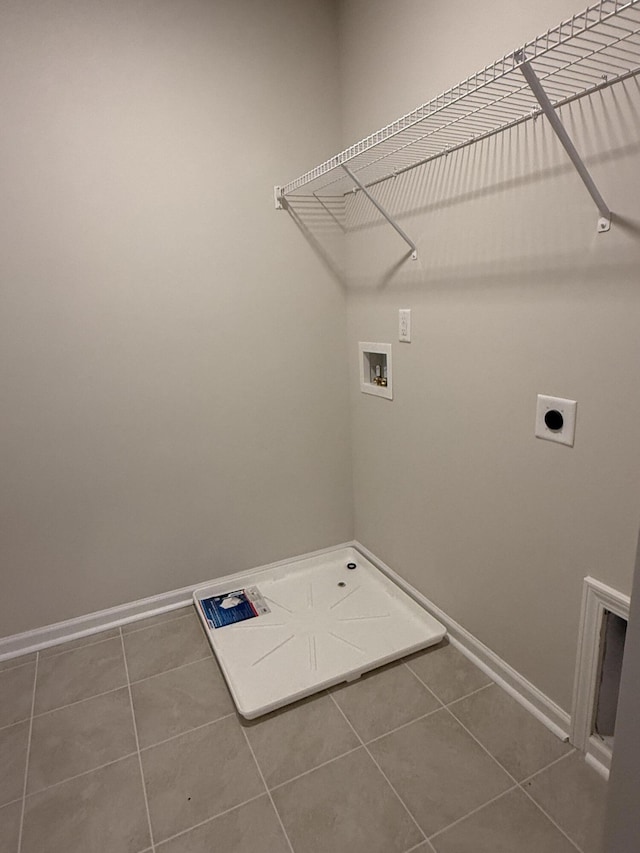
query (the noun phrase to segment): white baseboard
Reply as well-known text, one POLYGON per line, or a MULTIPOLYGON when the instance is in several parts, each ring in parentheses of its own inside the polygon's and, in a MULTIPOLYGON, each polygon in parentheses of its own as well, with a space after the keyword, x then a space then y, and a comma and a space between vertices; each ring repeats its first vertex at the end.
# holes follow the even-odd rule
MULTIPOLYGON (((324 555, 338 548, 355 547, 393 581, 446 627, 452 644, 503 688, 562 740, 568 740, 570 716, 502 659, 452 619, 359 542, 352 541, 226 576, 231 581, 237 581, 257 571, 268 570, 295 560, 324 555)), ((176 609, 191 603, 194 589, 203 585, 202 580, 189 586, 58 623, 0 639, 0 661, 15 657, 176 609)))
POLYGON ((352 545, 362 552, 367 558, 437 619, 444 624, 447 629, 451 643, 476 665, 495 681, 558 737, 565 742, 569 740, 570 715, 566 712, 512 667, 418 591, 394 571, 358 542, 352 545))
POLYGON ((10 636, 0 639, 0 662, 5 660, 94 634, 138 620, 173 610, 189 604, 191 600, 192 587, 186 587, 136 601, 10 636))
POLYGON ((610 773, 610 769, 609 765, 610 761, 610 755, 609 758, 609 763, 604 763, 600 761, 597 753, 590 751, 590 745, 587 745, 587 750, 585 754, 585 762, 595 770, 607 781, 608 781, 610 773))
POLYGON ((612 760, 612 749, 596 735, 591 735, 587 740, 585 750, 585 760, 599 772, 603 776, 608 779, 612 760))
MULTIPOLYGON (((202 580, 192 585, 60 622, 0 639, 0 662, 29 653, 87 636, 189 605, 193 603, 193 591, 204 584, 202 580)), ((355 544, 348 542, 263 566, 225 576, 230 580, 238 580, 257 571, 268 570, 295 560, 324 555, 338 548, 351 547, 355 544)))

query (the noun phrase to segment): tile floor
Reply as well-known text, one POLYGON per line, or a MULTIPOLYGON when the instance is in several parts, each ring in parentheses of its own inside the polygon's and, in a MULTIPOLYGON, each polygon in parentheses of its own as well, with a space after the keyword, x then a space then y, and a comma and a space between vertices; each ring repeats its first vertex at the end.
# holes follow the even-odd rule
POLYGON ((606 785, 575 751, 558 740, 446 641, 437 647, 251 723, 238 717, 194 611, 187 608, 0 664, 0 851, 15 853, 383 853, 598 853, 606 785))

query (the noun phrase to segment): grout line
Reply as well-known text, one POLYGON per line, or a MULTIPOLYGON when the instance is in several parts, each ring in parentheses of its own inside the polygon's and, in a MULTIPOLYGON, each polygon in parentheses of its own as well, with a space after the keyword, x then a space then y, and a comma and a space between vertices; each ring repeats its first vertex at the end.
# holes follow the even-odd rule
POLYGON ((266 792, 268 796, 288 845, 291 853, 295 853, 293 846, 280 815, 277 809, 271 793, 268 787, 254 751, 244 727, 240 725, 241 730, 250 751, 266 792))
POLYGON ((474 734, 467 727, 455 714, 448 706, 446 710, 452 717, 464 730, 481 748, 491 759, 509 778, 516 786, 520 784, 511 772, 506 769, 502 764, 474 734))
MULTIPOLYGON (((46 710, 33 715, 37 718, 71 707, 96 698, 105 696, 123 689, 127 689, 128 685, 126 682, 121 685, 106 691, 101 692, 67 704, 46 710)), ((212 655, 207 656, 172 668, 159 673, 129 682, 132 685, 140 683, 192 665, 209 659, 212 655)), ((29 719, 28 717, 4 727, 0 727, 0 731, 13 725, 16 725, 29 719)))
POLYGON ((577 844, 545 810, 528 792, 521 784, 519 788, 540 811, 576 849, 580 853, 584 853, 577 844))
POLYGON ((349 726, 352 730, 375 765, 395 795, 418 830, 423 840, 428 840, 426 835, 420 826, 404 801, 400 796, 395 788, 383 770, 346 715, 337 702, 334 695, 332 693, 330 697, 349 726))
POLYGON ((473 739, 511 779, 515 784, 545 816, 578 851, 582 853, 579 847, 548 813, 543 809, 516 778, 507 770, 502 765, 481 742, 455 715, 449 707, 447 710, 459 724, 473 739))
POLYGON ((431 843, 428 838, 424 841, 420 842, 416 845, 410 848, 404 853, 413 853, 423 847, 424 844, 428 845, 428 850, 432 850, 432 853, 436 853, 435 849, 431 843))
POLYGON ((572 748, 570 751, 551 762, 538 770, 534 773, 526 777, 518 784, 523 785, 533 779, 540 774, 562 761, 566 759, 577 752, 577 748, 572 748))
POLYGON ((519 788, 523 793, 556 828, 580 853, 584 853, 579 846, 558 823, 533 797, 526 789, 523 783, 520 783, 519 788))
POLYGON ((99 636, 99 634, 87 635, 89 642, 79 645, 75 645, 70 649, 64 649, 65 642, 77 642, 77 640, 71 640, 60 643, 55 646, 49 646, 40 650, 39 655, 43 651, 48 651, 57 648, 60 650, 42 656, 40 660, 44 661, 59 657, 66 654, 93 646, 112 641, 113 640, 118 640, 118 634, 100 639, 90 639, 93 637, 99 636))
POLYGON ((411 667, 409 662, 405 662, 406 666, 422 685, 428 689, 436 699, 440 702, 443 707, 448 707, 456 702, 461 701, 492 686, 497 685, 492 679, 489 683, 482 686, 447 703, 440 699, 440 698, 429 686, 411 667))
POLYGON ((22 802, 17 849, 17 853, 21 853, 23 835, 27 785, 30 756, 32 733, 38 669, 38 665, 40 656, 38 651, 36 657, 34 671, 31 708, 25 766, 23 787, 22 802))
POLYGON ((449 703, 445 703, 445 707, 450 707, 460 702, 488 689, 489 688, 495 686, 499 686, 494 682, 485 685, 472 691, 471 692, 453 700, 449 703))
POLYGON ((127 690, 127 684, 125 683, 117 687, 82 699, 80 699, 62 706, 60 706, 43 711, 33 715, 34 719, 37 719, 80 704, 98 698, 123 690, 127 690))
POLYGON ((20 668, 35 664, 35 659, 18 663, 18 662, 22 656, 17 656, 16 658, 6 659, 0 663, 9 663, 9 661, 14 660, 17 662, 13 665, 8 665, 1 669, 0 670, 0 679, 4 673, 20 668))
POLYGON ((20 797, 15 798, 12 800, 7 802, 0 805, 0 811, 6 807, 22 802, 22 796, 18 796, 20 797))
POLYGON ((222 716, 186 730, 159 741, 140 748, 140 751, 147 751, 156 747, 167 743, 176 739, 214 724, 231 717, 235 717, 235 712, 231 712, 222 716))
POLYGON ((416 722, 427 718, 444 710, 444 705, 435 709, 398 726, 397 727, 366 741, 362 741, 364 745, 372 744, 384 738, 389 735, 401 730, 411 725, 416 722))
POLYGON ((270 791, 275 791, 303 777, 312 773, 317 770, 354 752, 362 749, 362 744, 358 744, 358 746, 352 748, 305 771, 284 781, 271 786, 270 791))
MULTIPOLYGON (((96 766, 76 774, 70 777, 67 777, 44 787, 31 792, 26 796, 31 796, 88 774, 97 771, 126 759, 138 755, 137 750, 118 757, 101 765, 96 766)), ((172 736, 156 743, 144 747, 140 747, 140 752, 148 750, 165 743, 222 720, 234 716, 234 712, 214 720, 172 736)), ((126 689, 126 685, 125 688, 119 688, 116 690, 126 689)), ((3 805, 9 805, 12 803, 7 803, 3 805)), ((108 691, 111 693, 116 691, 108 691)), ((11 802, 17 802, 17 800, 11 802)))
POLYGON ((210 653, 198 659, 181 664, 151 675, 145 676, 141 678, 130 680, 130 684, 137 684, 166 674, 201 662, 209 659, 214 656, 210 653))
POLYGON ((135 756, 138 754, 134 751, 126 754, 96 767, 94 767, 76 774, 70 777, 65 778, 39 789, 30 792, 25 796, 30 797, 59 786, 66 783, 98 771, 124 760, 135 756))
POLYGON ((137 753, 140 774, 148 823, 151 845, 151 852, 155 853, 155 846, 149 807, 146 785, 142 763, 138 734, 130 681, 123 633, 120 627, 119 632, 125 668, 130 702, 130 708, 132 717, 137 753))
POLYGON ((447 706, 449 712, 460 725, 493 760, 513 781, 517 786, 522 787, 524 783, 528 781, 550 767, 563 760, 576 751, 574 749, 554 760, 529 776, 519 781, 488 749, 478 738, 455 714, 451 707, 447 706))
POLYGON ((435 693, 424 680, 419 677, 409 665, 406 661, 402 661, 404 665, 415 679, 427 690, 430 695, 434 697, 441 707, 445 707, 445 704, 435 693))
MULTIPOLYGON (((530 794, 523 788, 524 784, 574 753, 575 748, 519 782, 502 765, 464 724, 456 716, 451 706, 474 694, 493 686, 494 682, 483 686, 445 705, 410 667, 405 663, 410 672, 435 698, 440 703, 440 707, 366 742, 360 736, 342 710, 333 695, 327 691, 322 692, 330 697, 364 749, 376 765, 398 799, 405 809, 432 850, 430 839, 439 835, 519 787, 534 805, 571 844, 574 848, 582 853, 580 848, 530 794), (445 708, 451 715, 482 749, 514 782, 513 786, 455 821, 451 824, 428 837, 424 833, 406 805, 368 748, 368 744, 373 743, 420 720, 430 716, 445 708)), ((30 717, 0 728, 0 731, 30 720, 23 792, 22 797, 5 804, 5 806, 22 801, 18 848, 18 853, 20 853, 22 842, 24 816, 27 797, 88 774, 136 755, 138 759, 152 846, 144 849, 143 853, 155 853, 155 844, 153 837, 149 807, 142 765, 141 752, 233 716, 233 712, 143 748, 140 748, 131 689, 131 685, 158 677, 166 673, 159 673, 131 682, 127 663, 123 632, 120 629, 120 639, 123 650, 124 661, 127 680, 126 684, 108 691, 56 708, 38 714, 34 714, 38 667, 41 653, 36 653, 36 660, 19 666, 27 666, 35 662, 34 677, 30 717), (33 724, 34 718, 38 718, 77 704, 124 689, 128 688, 136 743, 136 751, 104 764, 35 791, 26 794, 33 724)), ((309 770, 275 786, 270 790, 267 785, 248 737, 242 725, 244 735, 265 788, 292 853, 293 847, 281 819, 272 797, 271 792, 300 778, 361 748, 357 746, 314 767, 309 770)), ((172 836, 171 839, 182 835, 229 812, 233 811, 263 796, 262 793, 247 800, 172 836)), ((207 660, 211 655, 173 668, 164 672, 171 672, 207 660)), ((421 841, 405 853, 417 850, 426 842, 421 841)), ((118 637, 110 638, 86 645, 97 645, 118 637)), ((166 621, 168 622, 176 621, 181 618, 187 618, 189 614, 166 621)), ((68 652, 60 652, 59 654, 45 657, 57 657, 68 652)), ((132 633, 147 629, 142 628, 132 633)), ((163 839, 163 843, 170 839, 163 839)))
POLYGON ((28 716, 9 724, 5 726, 0 727, 0 733, 14 726, 20 725, 30 721, 30 716, 28 716))
POLYGON ((466 814, 429 836, 430 839, 436 838, 467 819, 508 794, 518 790, 519 786, 516 784, 497 795, 481 805, 473 809, 466 814))
MULTIPOLYGON (((126 631, 122 631, 123 636, 127 636, 141 631, 146 630, 173 622, 194 615, 194 613, 186 613, 179 616, 174 616, 147 626, 143 624, 136 628, 126 631)), ((152 617, 146 617, 139 620, 133 620, 121 626, 121 630, 131 624, 143 623, 147 619, 152 619, 156 617, 150 616, 152 617)))
POLYGON ((442 707, 446 707, 446 703, 441 700, 439 696, 435 693, 421 677, 411 668, 410 663, 405 662, 405 664, 409 670, 420 683, 429 690, 429 691, 440 703, 442 707))
POLYGON ((173 835, 163 839, 159 844, 159 846, 163 845, 168 842, 180 837, 217 819, 243 807, 263 797, 268 796, 268 792, 265 791, 225 810, 201 821, 173 835))

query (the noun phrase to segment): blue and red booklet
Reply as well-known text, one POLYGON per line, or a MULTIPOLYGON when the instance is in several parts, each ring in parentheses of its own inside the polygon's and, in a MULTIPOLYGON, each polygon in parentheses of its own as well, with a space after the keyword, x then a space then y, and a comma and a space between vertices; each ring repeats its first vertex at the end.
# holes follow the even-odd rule
POLYGON ((259 616, 271 612, 256 586, 247 588, 200 600, 200 606, 210 628, 219 628, 259 616))

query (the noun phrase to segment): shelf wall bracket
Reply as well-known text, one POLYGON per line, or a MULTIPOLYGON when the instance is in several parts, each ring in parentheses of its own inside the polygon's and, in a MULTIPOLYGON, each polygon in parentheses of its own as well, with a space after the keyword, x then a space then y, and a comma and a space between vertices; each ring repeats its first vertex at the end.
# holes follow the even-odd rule
POLYGON ((600 216, 598 220, 597 229, 600 233, 609 231, 612 217, 611 211, 605 202, 590 174, 553 106, 532 66, 525 57, 523 52, 515 57, 521 61, 519 68, 551 126, 564 148, 598 209, 600 216))
POLYGON ((341 164, 342 168, 350 178, 369 200, 384 218, 396 231, 404 241, 408 244, 412 251, 411 260, 417 260, 417 246, 384 208, 371 194, 368 190, 359 180, 356 176, 345 164, 341 164))

